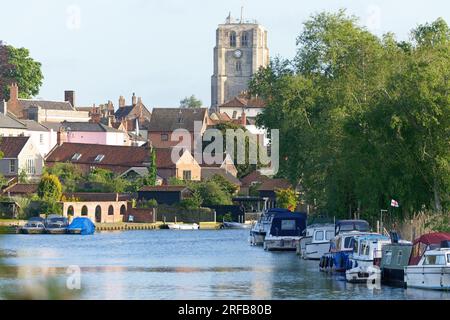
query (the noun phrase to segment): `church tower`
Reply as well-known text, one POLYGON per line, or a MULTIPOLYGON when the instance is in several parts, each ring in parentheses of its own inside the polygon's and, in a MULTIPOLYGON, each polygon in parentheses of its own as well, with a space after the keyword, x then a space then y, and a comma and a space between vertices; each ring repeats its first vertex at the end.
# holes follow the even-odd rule
POLYGON ((269 63, 269 50, 267 44, 267 31, 255 21, 246 21, 233 19, 230 14, 224 24, 220 24, 216 32, 216 45, 214 49, 214 73, 212 77, 211 92, 211 107, 214 109, 225 102, 230 100, 244 91, 248 89, 248 84, 253 74, 256 73, 261 66, 267 66, 269 63))

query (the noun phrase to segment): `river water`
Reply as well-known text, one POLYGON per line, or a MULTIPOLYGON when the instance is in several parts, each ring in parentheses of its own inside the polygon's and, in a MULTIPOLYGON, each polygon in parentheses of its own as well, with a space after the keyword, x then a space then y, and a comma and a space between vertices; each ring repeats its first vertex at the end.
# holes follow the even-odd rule
POLYGON ((68 277, 71 284, 80 284, 82 290, 73 290, 77 298, 90 299, 293 299, 450 299, 450 293, 413 289, 394 288, 386 286, 376 289, 361 285, 347 284, 343 278, 319 272, 317 261, 303 261, 293 252, 266 252, 260 247, 252 247, 247 242, 248 230, 177 231, 172 230, 152 231, 103 232, 90 236, 58 235, 5 235, 0 238, 0 248, 11 254, 2 260, 6 267, 0 270, 0 291, 18 291, 31 287, 45 275, 50 275, 65 287, 68 277), (67 273, 67 268, 72 271, 81 270, 79 278, 77 273, 67 273))

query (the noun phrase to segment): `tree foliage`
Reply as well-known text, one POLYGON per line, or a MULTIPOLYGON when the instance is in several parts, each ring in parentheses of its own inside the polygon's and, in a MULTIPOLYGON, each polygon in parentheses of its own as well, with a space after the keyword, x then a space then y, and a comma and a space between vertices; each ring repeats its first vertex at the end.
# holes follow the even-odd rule
POLYGON ((275 191, 276 195, 276 199, 277 207, 282 208, 288 209, 291 211, 295 211, 296 208, 298 203, 298 197, 296 193, 292 188, 287 188, 289 189, 279 189, 275 191))
POLYGON ((443 19, 419 26, 411 32, 411 41, 397 42, 393 33, 377 37, 358 24, 358 20, 342 11, 335 13, 318 13, 305 22, 303 30, 297 39, 297 53, 292 60, 277 58, 272 60, 269 66, 260 70, 251 81, 250 91, 266 100, 267 106, 258 119, 258 124, 266 128, 280 130, 280 175, 303 186, 307 202, 316 205, 317 210, 344 217, 377 215, 380 209, 386 209, 392 199, 398 200, 401 206, 400 215, 408 215, 423 209, 448 210, 450 203, 450 105, 449 100, 450 54, 449 28, 443 19))
POLYGON ((62 187, 60 182, 57 176, 48 174, 44 174, 41 179, 39 184, 37 192, 40 199, 45 200, 51 200, 58 201, 61 199, 62 193, 62 187))
POLYGON ((29 56, 29 50, 25 48, 15 48, 9 45, 2 45, 0 41, 0 101, 9 99, 9 88, 12 83, 17 83, 19 88, 19 96, 22 98, 30 98, 38 94, 43 80, 43 75, 41 71, 41 63, 34 60, 29 56))
POLYGON ((203 103, 202 102, 202 101, 196 98, 195 95, 191 95, 190 97, 186 97, 182 100, 180 102, 180 108, 201 108, 203 103))

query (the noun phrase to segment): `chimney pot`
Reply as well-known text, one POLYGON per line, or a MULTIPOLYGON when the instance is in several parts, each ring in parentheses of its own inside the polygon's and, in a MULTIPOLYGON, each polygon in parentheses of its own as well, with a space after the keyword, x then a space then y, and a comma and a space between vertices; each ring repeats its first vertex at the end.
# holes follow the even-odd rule
POLYGON ((125 98, 122 96, 120 96, 119 99, 119 106, 120 108, 125 107, 125 98))
POLYGON ((137 103, 136 102, 136 97, 135 93, 133 93, 132 98, 132 104, 134 107, 137 103))

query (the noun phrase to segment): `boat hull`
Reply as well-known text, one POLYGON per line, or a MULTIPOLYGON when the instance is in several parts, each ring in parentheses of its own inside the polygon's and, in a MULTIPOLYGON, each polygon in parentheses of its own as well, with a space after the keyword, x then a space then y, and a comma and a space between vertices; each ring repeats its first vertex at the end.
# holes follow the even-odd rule
POLYGON ((405 268, 404 282, 408 288, 416 288, 436 290, 450 290, 450 266, 431 266, 427 267, 419 266, 409 266, 405 268))
POLYGON ((250 242, 252 245, 261 246, 265 243, 264 242, 266 236, 266 232, 256 232, 252 231, 250 234, 250 242))
POLYGON ((71 229, 67 229, 67 233, 69 234, 73 234, 77 235, 81 234, 82 230, 83 229, 77 229, 73 228, 71 229))
POLYGON ((269 238, 267 236, 264 242, 264 249, 268 251, 296 251, 298 245, 299 239, 293 238, 281 238, 283 239, 275 238, 269 238))
POLYGON ((170 230, 197 230, 199 229, 199 225, 195 224, 190 225, 186 224, 187 225, 181 224, 169 224, 168 226, 170 230))
POLYGON ((50 229, 46 229, 46 233, 49 234, 55 234, 53 235, 62 234, 66 234, 67 232, 67 228, 48 228, 50 229))
POLYGON ((305 259, 310 260, 320 260, 320 258, 330 250, 330 242, 325 242, 323 243, 307 243, 305 246, 305 251, 302 257, 305 259))
POLYGON ((43 234, 45 233, 45 229, 41 228, 22 228, 21 230, 20 228, 20 233, 25 234, 43 234))
POLYGON ((378 281, 382 282, 381 281, 381 271, 379 268, 372 266, 360 266, 362 267, 357 267, 346 271, 346 278, 347 282, 352 283, 369 283, 374 284, 378 281))
POLYGON ((347 271, 350 267, 350 263, 349 258, 351 252, 341 251, 338 252, 328 253, 322 256, 319 263, 319 267, 320 271, 325 272, 332 272, 343 273, 347 271))
POLYGON ((382 270, 381 275, 381 280, 382 284, 398 287, 406 287, 406 283, 404 281, 404 269, 397 269, 384 267, 382 270))

